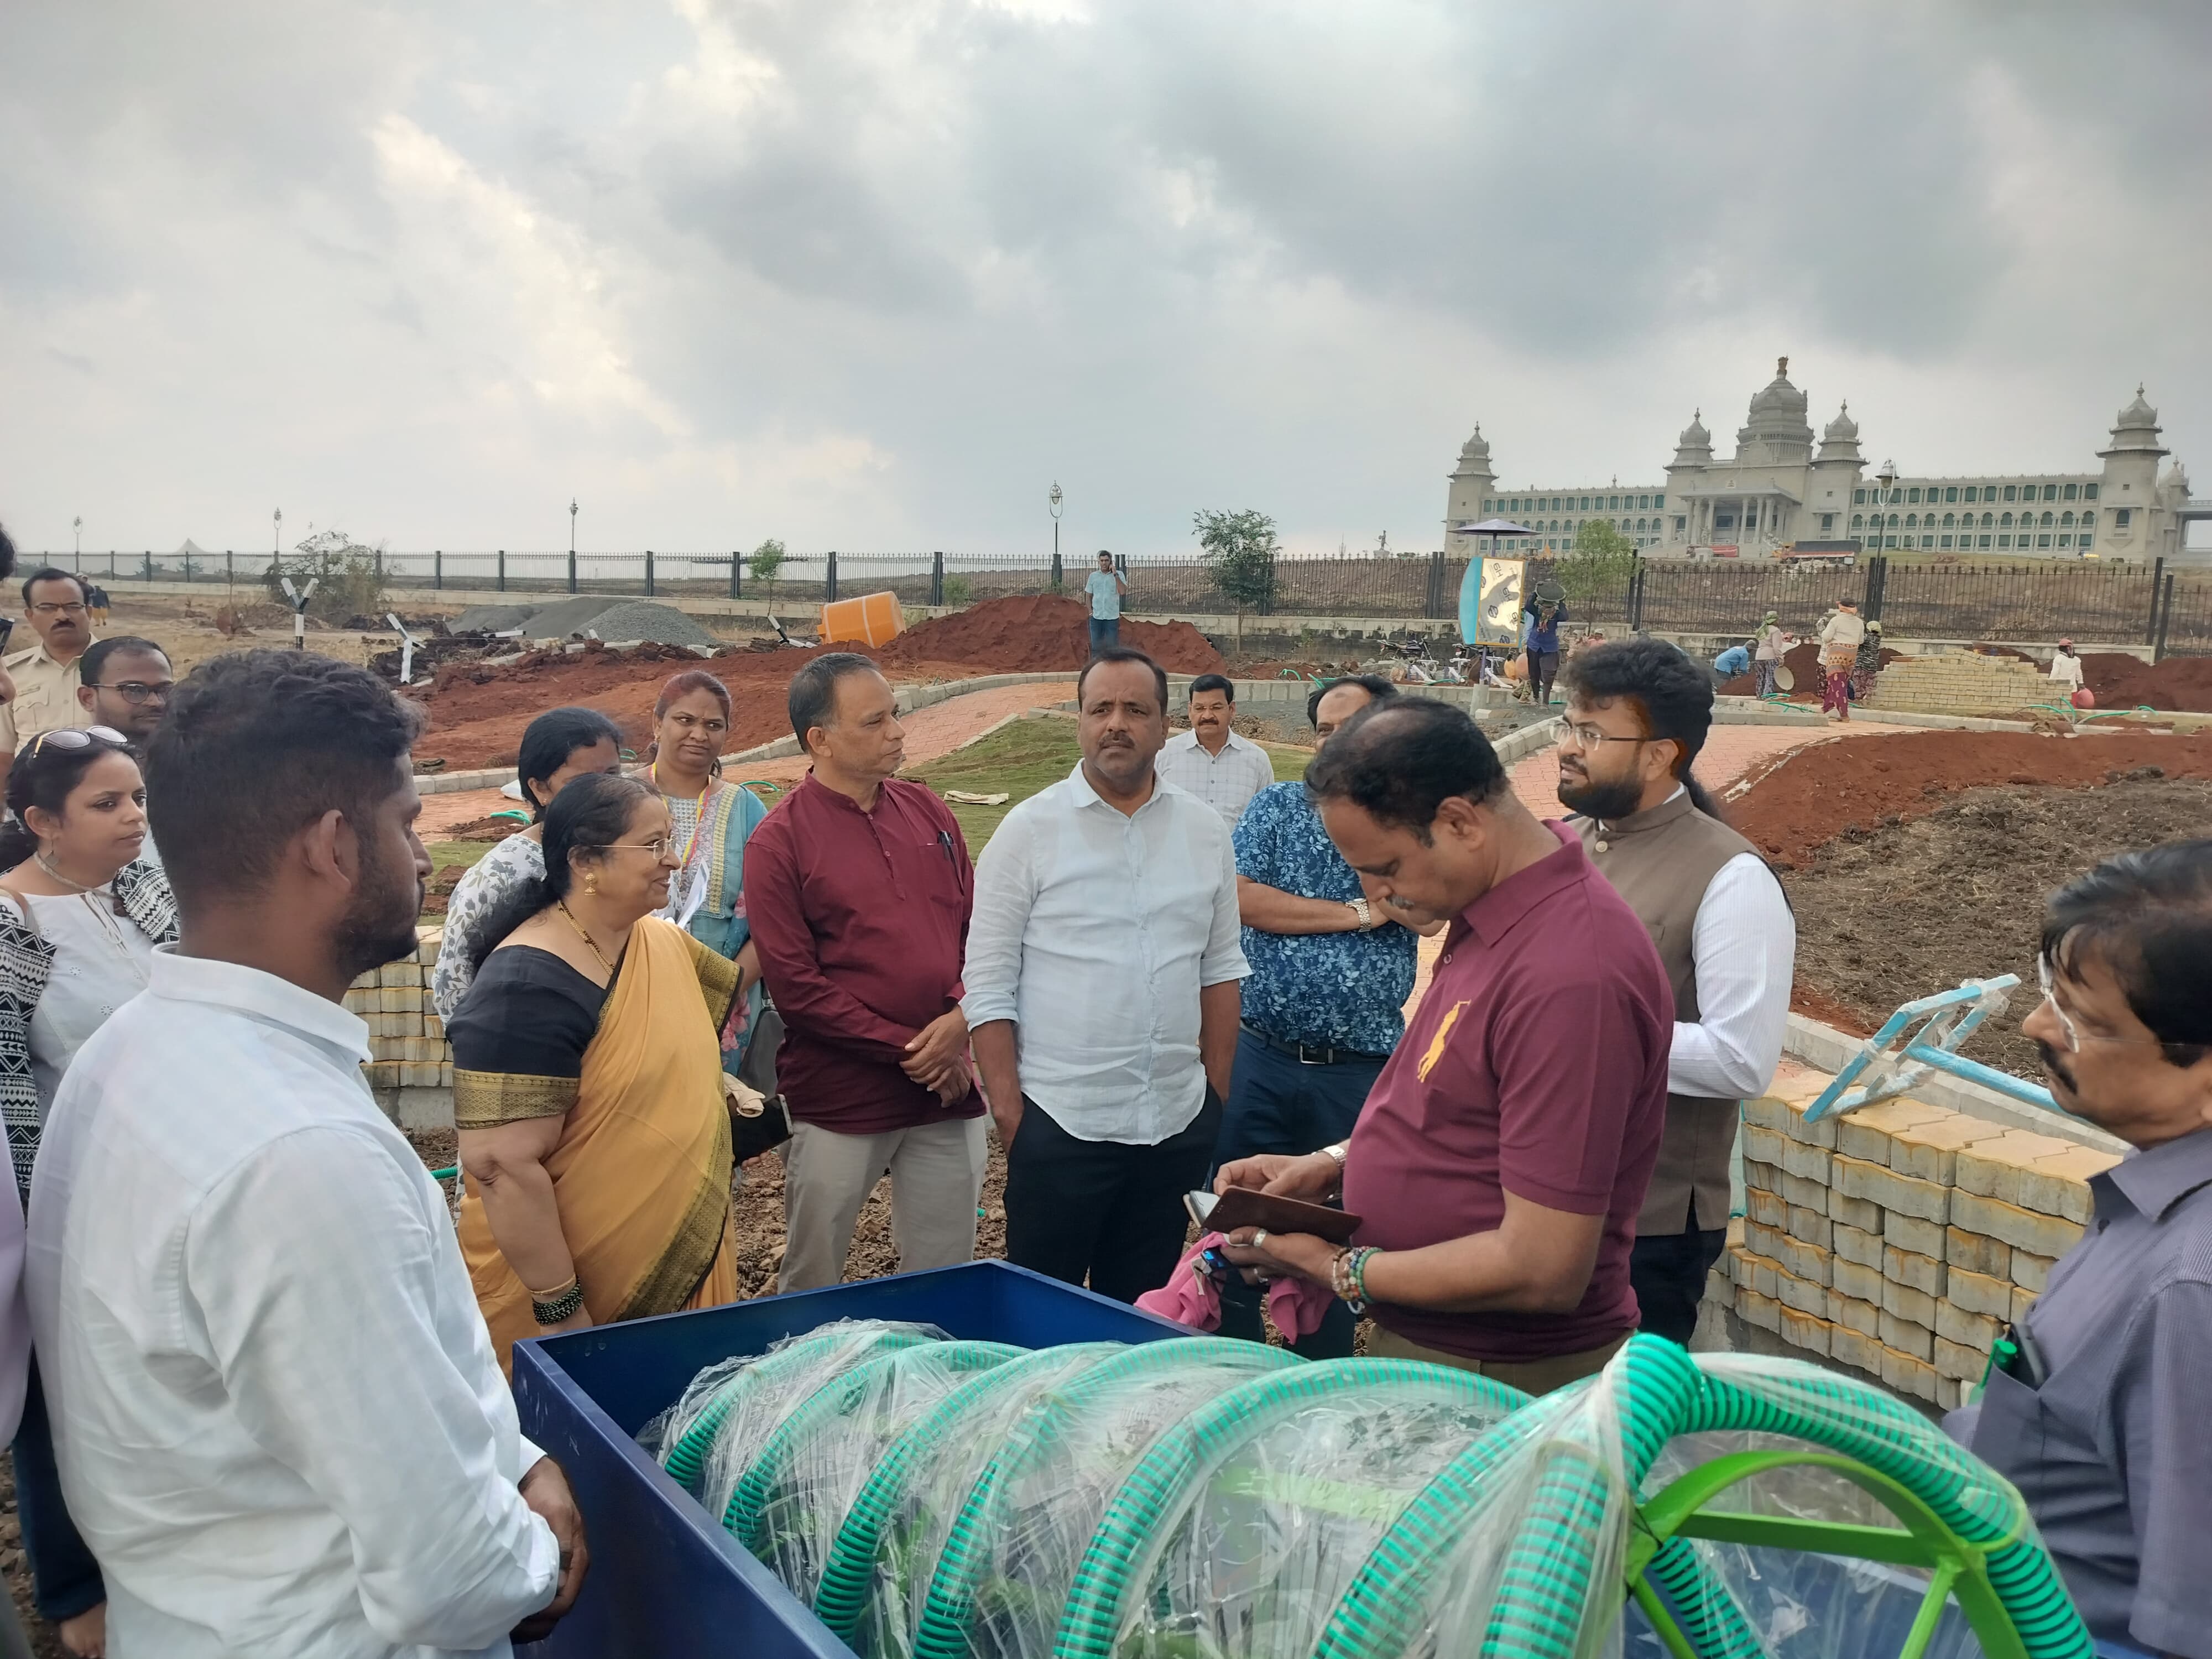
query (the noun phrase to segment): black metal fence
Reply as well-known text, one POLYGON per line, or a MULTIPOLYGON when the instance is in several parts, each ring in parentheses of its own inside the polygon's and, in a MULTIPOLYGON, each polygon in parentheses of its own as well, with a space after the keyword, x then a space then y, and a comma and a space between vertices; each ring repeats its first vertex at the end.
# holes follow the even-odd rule
MULTIPOLYGON (((2212 654, 2212 571, 2112 562, 2038 561, 1943 564, 1899 562, 1878 555, 1860 562, 1639 560, 1601 567, 1570 559, 1530 559, 1529 583, 1555 579, 1569 589, 1571 613, 1597 627, 1715 635, 1748 635, 1770 610, 1792 631, 1808 631, 1840 598, 1854 598, 1896 638, 2045 641, 2067 635, 2086 644, 2153 645, 2171 654, 2212 654)), ((905 604, 958 606, 1012 595, 1080 592, 1091 562, 948 554, 792 553, 774 568, 746 553, 574 554, 494 551, 373 552, 386 586, 470 594, 610 593, 762 599, 795 610, 887 589, 905 604)), ((1251 615, 1415 620, 1451 618, 1468 560, 1436 553, 1410 557, 1279 558, 1251 615)), ((258 553, 106 553, 46 557, 106 583, 179 581, 263 587, 271 558, 258 553)), ((1123 607, 1133 614, 1223 614, 1234 609, 1210 568, 1193 558, 1122 560, 1130 586, 1123 607)))

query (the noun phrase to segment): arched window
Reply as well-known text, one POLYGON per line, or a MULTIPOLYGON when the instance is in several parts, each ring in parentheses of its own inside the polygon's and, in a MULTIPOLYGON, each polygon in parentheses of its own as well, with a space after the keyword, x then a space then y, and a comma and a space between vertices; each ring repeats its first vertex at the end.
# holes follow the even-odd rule
POLYGON ((1899 527, 1899 515, 1893 512, 1887 516, 1887 526, 1893 529, 1899 527))
POLYGON ((2041 516, 2040 523, 2045 528, 2051 527, 2055 521, 2054 514, 2046 510, 2041 516))
POLYGON ((2075 514, 2069 510, 2060 514, 2059 522, 2062 528, 2070 528, 2075 521, 2075 514))
POLYGON ((1947 512, 1942 517, 1942 523, 1944 529, 1949 529, 1954 526, 1956 520, 1956 515, 1947 512))
POLYGON ((1917 528, 1918 524, 1918 515, 1915 514, 1909 514, 1905 516, 1905 527, 1908 529, 1917 528))
POLYGON ((1850 528, 1855 533, 1863 529, 1865 521, 1863 514, 1852 514, 1850 522, 1850 528))
POLYGON ((2008 510, 2001 515, 1999 521, 2001 527, 2008 529, 2012 526, 2014 520, 2014 514, 2008 510))
POLYGON ((1993 528, 1994 521, 1994 516, 1990 513, 1985 511, 1981 517, 1981 526, 1984 529, 1993 528))

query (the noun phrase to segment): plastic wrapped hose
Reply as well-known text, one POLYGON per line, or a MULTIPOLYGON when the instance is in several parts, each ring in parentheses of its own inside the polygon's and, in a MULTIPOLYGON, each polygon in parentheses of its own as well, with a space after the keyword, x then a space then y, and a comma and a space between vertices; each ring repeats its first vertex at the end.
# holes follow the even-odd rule
POLYGON ((951 1341, 913 1346, 866 1361, 821 1389, 786 1417, 735 1488, 723 1523, 800 1599, 811 1604, 832 1545, 857 1495, 893 1443, 922 1415, 978 1373, 1020 1358, 1024 1352, 1000 1343, 951 1341))
POLYGON ((718 1517, 726 1510, 734 1486, 786 1414, 823 1384, 854 1366, 881 1354, 945 1340, 945 1333, 933 1327, 896 1322, 842 1320, 778 1344, 763 1353, 705 1368, 659 1425, 661 1466, 718 1517))
POLYGON ((915 1659, 1048 1659, 1078 1567, 1111 1497, 1157 1440, 1194 1410, 1255 1376, 1304 1367, 1288 1351, 1218 1337, 1195 1337, 1139 1346, 1036 1396, 976 1477, 934 1571, 912 1645, 915 1659))
POLYGON ((866 1659, 908 1656, 934 1571, 971 1488, 990 1456, 1036 1399, 1093 1367, 1128 1352, 1118 1342, 1046 1348, 986 1371, 947 1396, 893 1442, 854 1501, 830 1549, 815 1600, 815 1611, 833 1632, 866 1659))
MULTIPOLYGON (((1666 1442, 1678 1432, 1746 1431, 1801 1439, 1863 1465, 1868 1482, 1894 1482, 1890 1508, 1917 1509, 1969 1546, 1967 1570, 1950 1581, 1960 1598, 2016 1630, 2029 1659, 2088 1659, 2092 1645, 2011 1488, 1917 1413, 1868 1386, 1800 1362, 1726 1356, 1692 1358, 1658 1339, 1635 1336, 1602 1375, 1547 1397, 1484 1435, 1420 1494, 1387 1533, 1323 1632, 1317 1659, 1355 1659, 1431 1649, 1491 1659, 1582 1659, 1620 1650, 1620 1607, 1636 1496, 1666 1442)), ((1709 1659, 1747 1659, 1761 1649, 1744 1611, 1685 1537, 1671 1537, 1646 1570, 1693 1650, 1709 1659)), ((1645 1516, 1665 1504, 1662 1494, 1645 1497, 1645 1516)))
POLYGON ((1529 1401, 1525 1394, 1468 1373, 1409 1360, 1350 1359, 1321 1363, 1253 1380, 1199 1408, 1158 1441, 1114 1498, 1085 1553, 1060 1626, 1055 1650, 1064 1659, 1162 1659, 1195 1652, 1251 1659, 1304 1659, 1377 1539, 1416 1492, 1482 1432, 1529 1401))

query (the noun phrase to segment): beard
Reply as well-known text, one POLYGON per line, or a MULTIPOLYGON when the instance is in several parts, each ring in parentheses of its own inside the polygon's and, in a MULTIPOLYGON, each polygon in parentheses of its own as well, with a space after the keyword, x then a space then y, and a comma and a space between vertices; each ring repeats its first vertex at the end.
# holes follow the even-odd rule
POLYGON ((333 953, 349 981, 391 962, 411 956, 418 945, 414 927, 423 900, 422 884, 411 859, 404 863, 376 866, 356 895, 353 904, 340 921, 332 940, 333 953))
POLYGON ((2078 1094, 2075 1080, 2061 1052, 2048 1043, 2038 1040, 2036 1044, 2041 1062, 2047 1073, 2062 1085, 2069 1094, 2078 1094))
POLYGON ((1560 803, 1571 811, 1595 819, 1615 820, 1630 816, 1638 810, 1642 796, 1642 787, 1632 780, 1603 784, 1586 778, 1582 783, 1571 785, 1562 780, 1556 792, 1560 803))

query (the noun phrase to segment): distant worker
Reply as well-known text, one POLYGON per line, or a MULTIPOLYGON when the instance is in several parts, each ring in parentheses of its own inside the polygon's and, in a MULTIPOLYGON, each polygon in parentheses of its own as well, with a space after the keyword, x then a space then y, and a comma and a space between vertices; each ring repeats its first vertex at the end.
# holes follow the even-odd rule
POLYGON ((1828 719, 1843 721, 1850 720, 1850 679, 1856 665, 1858 650, 1865 637, 1865 624, 1858 614, 1856 600, 1848 598, 1840 601, 1837 611, 1823 624, 1819 635, 1824 678, 1822 710, 1828 719))
POLYGON ((1105 651, 1118 647, 1121 599, 1128 586, 1126 577, 1116 569, 1111 552, 1102 549, 1097 555, 1097 568, 1085 579, 1085 588, 1090 600, 1089 635, 1091 654, 1094 659, 1105 651))
POLYGON ((1540 586, 1524 609, 1528 684, 1533 696, 1539 707, 1548 707, 1559 663, 1560 649, 1559 626, 1570 618, 1563 592, 1549 582, 1540 586))
POLYGON ((2051 1092, 2063 1112, 2106 1130, 2135 1150, 2088 1182, 2093 1218, 2086 1235, 2049 1273, 2046 1289, 1998 1336, 1979 1396, 1946 1419, 1946 1430, 2016 1486, 2099 1650, 2212 1656, 2206 1585, 2212 1581, 2212 841, 2196 839, 2119 855, 2052 895, 2044 915, 2039 957, 2044 994, 2021 1027, 2037 1044, 2051 1092))
POLYGON ((1869 696, 1881 672, 1881 656, 1883 647, 1882 623, 1878 620, 1867 623, 1865 636, 1858 647, 1850 677, 1850 696, 1852 702, 1863 702, 1869 696))
POLYGON ((105 627, 109 618, 110 599, 106 590, 98 584, 88 582, 85 578, 79 576, 80 582, 86 582, 88 601, 91 622, 94 627, 105 627))
POLYGON ((1664 1132, 1637 1230, 1629 1267, 1645 1331, 1687 1345, 1710 1270, 1724 1248, 1731 1209, 1731 1165, 1743 1101, 1765 1091, 1780 1058, 1794 975, 1795 921, 1781 885, 1748 841, 1725 824, 1690 770, 1710 732, 1714 696, 1707 679, 1681 652, 1658 640, 1632 639, 1587 653, 1569 665, 1558 757, 1558 793, 1594 865, 1649 929, 1674 995, 1664 1132))
POLYGON ((1754 664, 1756 672, 1754 694, 1762 699, 1774 696, 1778 690, 1777 673, 1791 638, 1780 628, 1778 612, 1770 611, 1763 617, 1755 638, 1754 664))
POLYGON ((1234 683, 1224 675, 1210 673, 1194 678, 1187 695, 1190 729, 1168 739, 1156 763, 1157 775, 1200 798, 1221 816, 1225 826, 1233 830, 1253 797, 1275 782, 1273 763, 1266 750, 1233 732, 1234 683))
POLYGON ((1169 1282, 1188 1231, 1183 1195, 1204 1183, 1221 1123, 1238 1036, 1239 985, 1249 971, 1240 945, 1236 871, 1230 837, 1214 811, 1154 772, 1165 734, 1166 675, 1143 653, 1121 647, 1092 660, 1078 681, 1079 763, 1073 774, 1012 809, 985 849, 976 872, 963 1003, 978 1069, 1006 1152, 1006 1255, 1015 1264, 1127 1303, 1169 1282))
POLYGON ((75 693, 81 682, 81 659, 94 640, 87 586, 80 578, 50 566, 33 571, 22 585, 23 611, 39 643, 0 659, 17 690, 14 700, 0 707, 0 754, 11 758, 26 740, 45 732, 76 725, 80 711, 75 693))
POLYGON ((2062 686, 2067 695, 2082 688, 2084 681, 2083 660, 2075 653, 2074 641, 2069 637, 2058 641, 2057 649, 2050 665, 2049 677, 2062 686))
POLYGON ((1737 644, 1724 650, 1715 658, 1712 665, 1715 674, 1723 681, 1732 679, 1750 672, 1752 660, 1750 650, 1745 644, 1737 644))

